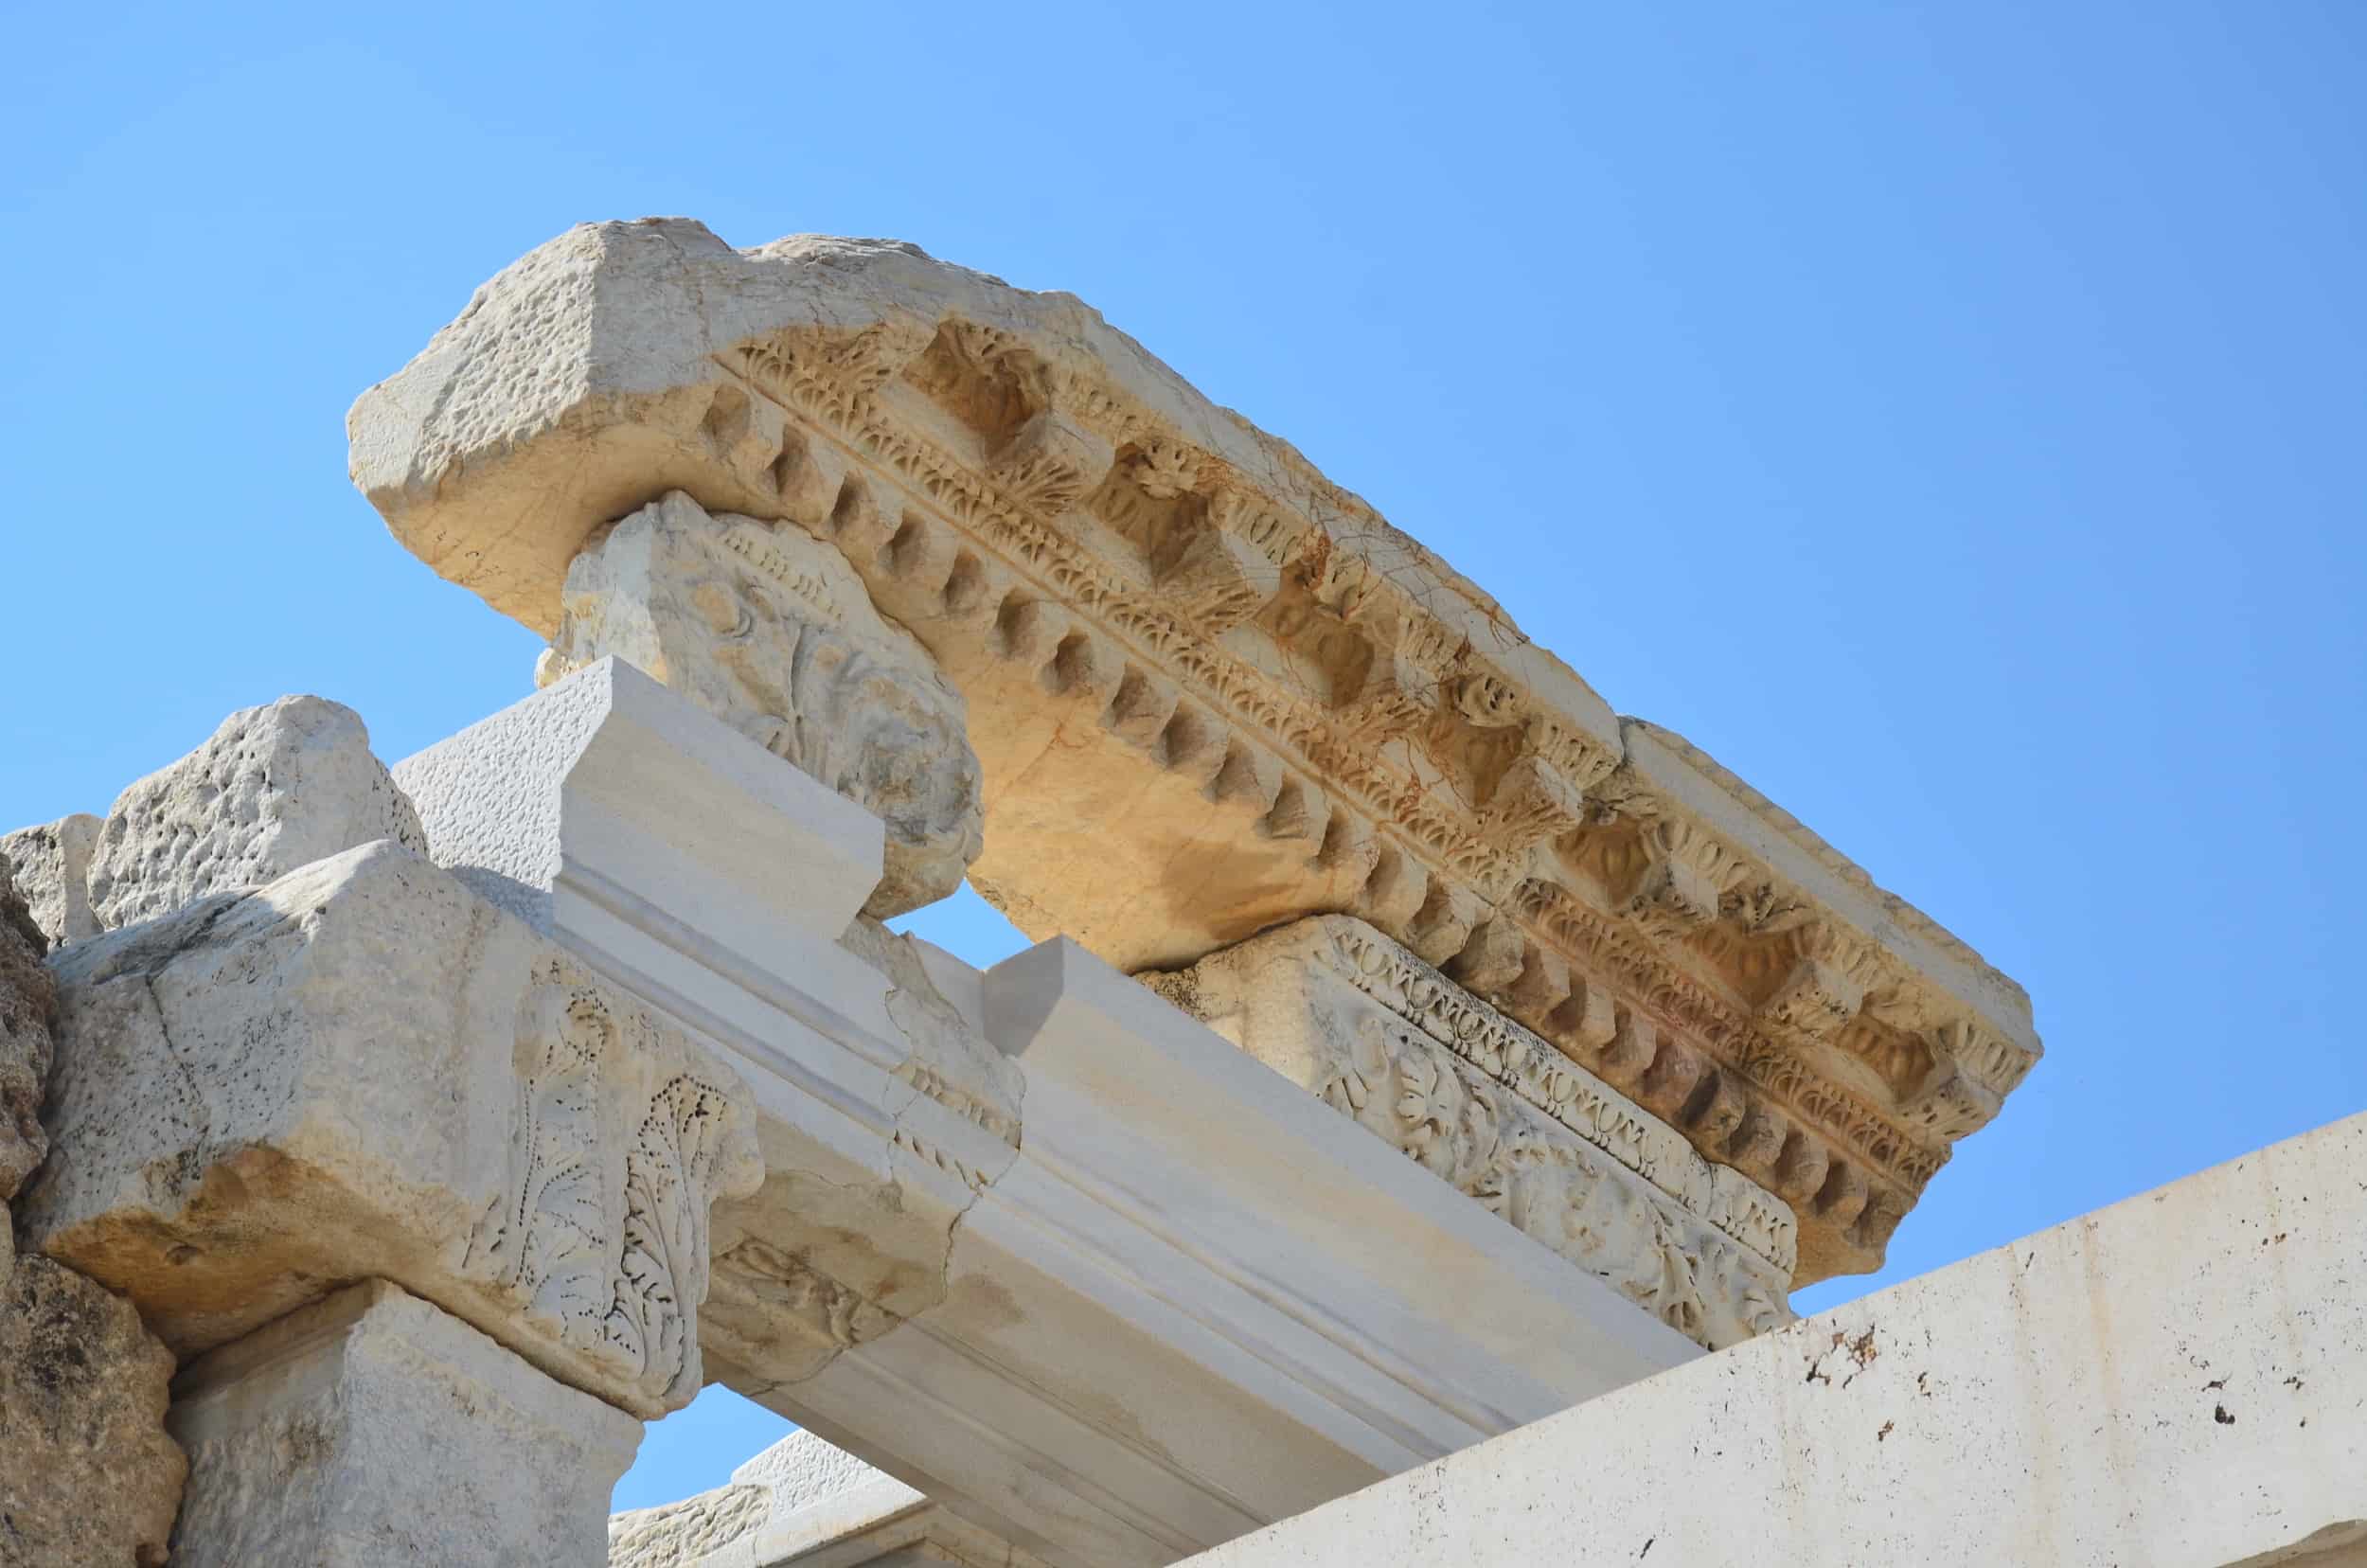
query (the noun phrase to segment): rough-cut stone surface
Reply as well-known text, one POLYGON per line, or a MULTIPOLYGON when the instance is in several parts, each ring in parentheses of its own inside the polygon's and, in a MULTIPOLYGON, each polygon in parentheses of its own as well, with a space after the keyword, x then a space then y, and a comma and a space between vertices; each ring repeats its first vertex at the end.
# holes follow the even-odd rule
POLYGON ((173 1542, 173 1568, 388 1568, 394 1564, 501 1564, 505 1568, 583 1568, 599 1560, 606 1498, 638 1448, 640 1423, 587 1395, 562 1385, 462 1322, 381 1280, 342 1292, 196 1362, 175 1381, 170 1428, 189 1452, 189 1487, 173 1542))
POLYGON ((670 1504, 612 1515, 608 1524, 608 1568, 684 1568, 752 1533, 765 1523, 771 1513, 771 1491, 766 1487, 734 1484, 670 1504))
POLYGON ((370 749, 364 722, 350 709, 317 697, 294 696, 231 715, 198 751, 130 786, 117 797, 99 835, 89 872, 89 905, 99 926, 115 928, 168 913, 210 893, 257 886, 303 865, 375 839, 389 839, 422 853, 426 845, 416 813, 370 749))
POLYGON ((90 864, 104 822, 89 813, 77 813, 53 822, 0 835, 0 856, 13 864, 17 886, 49 946, 60 946, 96 934, 99 927, 89 906, 87 886, 90 864))
POLYGON ((27 1256, 0 1286, 0 1568, 151 1568, 163 1563, 187 1469, 182 1451, 166 1433, 165 1418, 174 1359, 144 1327, 132 1306, 83 1276, 48 1259, 27 1256))
MULTIPOLYGON (((41 959, 48 944, 16 890, 9 860, 0 856, 0 1231, 8 1227, 8 1201, 43 1158, 48 1141, 38 1117, 52 1058, 51 1021, 54 1008, 54 985, 41 959)), ((0 1246, 0 1283, 6 1280, 6 1249, 0 1246)))
POLYGON ((1504 1220, 1707 1347, 1722 1348, 1793 1319, 1786 1299, 1796 1253, 1796 1222, 1784 1202, 1735 1170, 1704 1161, 1675 1130, 1363 922, 1333 915, 1297 922, 1206 958, 1190 970, 1141 977, 1188 1012, 1504 1220))
POLYGON ((1892 1232, 1961 1138, 1987 1122, 2039 1054, 2026 996, 1970 950, 1682 739, 1614 711, 1563 664, 1529 643, 1491 599, 1284 443, 1218 406, 1071 295, 1027 293, 894 242, 798 236, 741 253, 685 219, 578 227, 505 270, 403 371, 364 395, 348 419, 353 475, 401 541, 434 568, 547 635, 561 629, 569 564, 595 531, 677 489, 712 512, 792 523, 844 553, 881 613, 914 634, 965 697, 984 783, 987 841, 970 880, 1030 935, 1068 934, 1123 970, 1174 969, 1290 919, 1329 912, 1360 917, 1674 1124, 1702 1154, 1776 1190, 1800 1219, 1799 1282, 1878 1266, 1892 1232))
POLYGON ((686 1403, 701 1385, 696 1310, 706 1293, 708 1202, 719 1192, 751 1192, 761 1175, 740 1081, 680 1030, 590 977, 577 961, 418 856, 381 840, 300 869, 246 895, 227 894, 73 946, 58 957, 57 1056, 44 1114, 53 1152, 16 1204, 24 1240, 130 1296, 169 1346, 185 1357, 246 1334, 347 1280, 374 1275, 395 1280, 479 1327, 559 1378, 646 1417, 686 1403))
POLYGON ((944 898, 956 888, 983 843, 978 765, 967 737, 965 703, 917 639, 877 614, 860 579, 838 551, 801 531, 728 514, 713 517, 678 490, 620 521, 578 557, 568 571, 560 631, 537 675, 542 683, 612 653, 644 670, 882 819, 886 829, 885 875, 865 912, 881 919, 944 898))

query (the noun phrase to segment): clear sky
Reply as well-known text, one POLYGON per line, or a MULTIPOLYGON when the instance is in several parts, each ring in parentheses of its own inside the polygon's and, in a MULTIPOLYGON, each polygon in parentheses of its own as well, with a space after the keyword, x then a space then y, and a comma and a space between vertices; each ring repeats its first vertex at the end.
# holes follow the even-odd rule
MULTIPOLYGON (((689 213, 739 245, 807 230, 896 237, 1026 286, 1077 292, 1212 395, 1286 437, 1478 581, 1622 709, 1680 729, 2028 985, 2050 1053, 1996 1125, 1967 1143, 1896 1236, 1889 1273, 1803 1293, 1809 1309, 1922 1272, 2367 1106, 2359 1022, 2367 452, 2367 6, 2287 0, 1814 5, 1679 6, 15 6, 4 25, 13 87, 0 103, 0 447, 11 490, 0 535, 0 829, 106 807, 120 785, 194 747, 228 711, 299 690, 354 705, 393 760, 528 691, 536 641, 403 554, 347 481, 342 415, 510 259, 580 220, 689 213)), ((618 1503, 637 1506, 712 1485, 784 1426, 718 1392, 653 1431, 618 1503)), ((1018 940, 969 897, 914 924, 977 962, 1018 940)))

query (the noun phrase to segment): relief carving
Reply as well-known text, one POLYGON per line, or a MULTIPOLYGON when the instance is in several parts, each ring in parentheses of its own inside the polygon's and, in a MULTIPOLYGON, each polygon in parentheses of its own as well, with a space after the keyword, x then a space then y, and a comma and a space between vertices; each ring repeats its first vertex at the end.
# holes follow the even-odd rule
POLYGON ((1701 1345, 1721 1348, 1793 1318, 1786 1300, 1796 1255, 1796 1221, 1782 1200, 1736 1171, 1702 1161, 1681 1133, 1367 925, 1341 916, 1299 922, 1147 983, 1474 1201, 1701 1345))
POLYGON ((695 1317, 709 1287, 709 1204, 754 1191, 762 1171, 747 1110, 736 1104, 721 1074, 705 1069, 680 1032, 614 997, 568 960, 541 959, 520 1006, 514 1053, 516 1088, 504 1185, 468 1236, 460 1272, 509 1298, 546 1336, 635 1391, 640 1404, 658 1413, 686 1404, 703 1383, 695 1317))
POLYGON ((543 684, 606 654, 619 655, 699 704, 752 739, 880 816, 887 826, 886 872, 865 913, 884 918, 945 897, 956 887, 983 845, 979 764, 967 738, 967 705, 916 638, 880 615, 843 554, 803 533, 728 514, 712 516, 678 490, 595 536, 569 569, 559 634, 537 674, 543 684))
POLYGON ((1961 942, 1682 739, 1615 712, 1468 581, 1280 439, 1216 405, 1073 297, 1024 293, 892 242, 802 236, 739 252, 695 223, 579 229, 493 281, 487 298, 523 299, 544 266, 591 268, 585 325, 623 318, 680 367, 652 385, 639 365, 542 376, 480 309, 354 413, 356 476, 401 539, 505 611, 546 631, 555 582, 584 533, 654 488, 652 446, 715 425, 696 486, 715 505, 793 523, 841 550, 881 611, 915 634, 982 711, 976 742, 994 823, 974 880, 1026 932, 1066 931, 1126 969, 1177 967, 1286 921, 1333 910, 1365 918, 1591 1066, 1621 1015, 1665 1021, 1655 1058, 1633 1063, 1640 1093, 1698 1089, 1702 1104, 1653 1102, 1705 1158, 1764 1180, 1785 1173, 1803 1230, 1803 1280, 1879 1265, 1882 1238, 1861 1219, 1909 1207, 2002 1079, 2019 1079, 2039 1054, 2026 996, 1961 942), (1932 1073, 1947 1029, 1997 1040, 2010 1060, 1951 1078, 1932 1073), (1123 833, 1078 834, 1075 810, 1089 799, 1123 814, 1123 833), (1829 929, 1835 956, 1801 952, 1785 938, 1810 922, 1829 929))

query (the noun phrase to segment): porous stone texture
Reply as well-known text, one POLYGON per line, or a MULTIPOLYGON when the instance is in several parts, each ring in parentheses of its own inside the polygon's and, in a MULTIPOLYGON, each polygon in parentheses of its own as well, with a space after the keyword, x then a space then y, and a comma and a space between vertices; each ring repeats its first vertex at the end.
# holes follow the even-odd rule
POLYGON ((13 864, 17 887, 49 947, 57 947, 96 934, 99 927, 88 902, 89 867, 104 822, 89 813, 77 813, 53 822, 0 835, 0 856, 13 864))
MULTIPOLYGON (((48 1140, 38 1116, 52 1059, 51 1020, 54 1009, 54 984, 41 962, 48 942, 19 896, 8 859, 0 856, 0 1231, 8 1230, 8 1202, 44 1157, 48 1140)), ((7 1246, 0 1241, 0 1283, 7 1277, 7 1246)))
POLYGON ((1510 1223, 1705 1346, 1719 1349, 1792 1320, 1786 1297, 1796 1256, 1795 1221, 1784 1202, 1734 1168, 1710 1164, 1663 1121, 1362 921, 1331 915, 1302 921, 1207 957, 1188 971, 1141 976, 1163 995, 1510 1223))
POLYGON ((195 1362, 176 1380, 170 1427, 189 1452, 189 1485, 173 1544, 173 1568, 251 1568, 262 1564, 375 1568, 396 1563, 501 1563, 507 1568, 580 1568, 599 1561, 606 1498, 639 1446, 641 1423, 585 1394, 564 1386, 460 1321, 381 1280, 345 1291, 195 1362))
POLYGON ((2182 1568, 2279 1562, 2329 1568, 2355 1560, 2367 1517, 2367 1432, 2358 1417, 2367 1379, 2367 1292, 2360 1290, 2360 1238, 2367 1233, 2367 1116, 2354 1116, 1605 1396, 1190 1559, 1199 1568, 1418 1568, 1468 1562, 1705 1568, 2120 1564, 2182 1568))
POLYGON ((353 476, 406 547, 545 636, 562 630, 571 563, 597 530, 678 490, 710 512, 793 526, 842 553, 880 613, 913 634, 966 699, 983 783, 987 834, 970 880, 1030 935, 1068 935, 1124 970, 1174 969, 1296 918, 1353 913, 1791 1205, 1799 1224, 1798 1283, 1878 1266, 1890 1236, 1961 1138, 1986 1123, 2039 1056, 2027 996, 1965 945, 1678 735, 1623 717, 1465 579, 1281 441, 1217 405, 1072 295, 1025 292, 895 242, 799 236, 739 252, 692 221, 670 219, 578 227, 506 269, 401 372, 362 396, 348 419, 353 476))
POLYGON ((578 554, 568 570, 558 635, 537 672, 540 685, 611 653, 625 659, 881 818, 886 829, 884 877, 864 909, 881 919, 943 898, 956 888, 983 845, 979 767, 967 737, 965 703, 917 638, 878 615, 862 581, 838 550, 799 530, 730 514, 711 516, 685 492, 675 491, 618 522, 578 554))
POLYGON ((227 893, 70 947, 58 959, 57 1052, 44 1115, 53 1152, 16 1205, 22 1239, 130 1296, 169 1346, 185 1357, 237 1339, 355 1277, 393 1279, 463 1317, 562 1380, 649 1418, 687 1402, 702 1384, 696 1311, 706 1292, 708 1203, 719 1193, 751 1192, 761 1175, 740 1081, 676 1026, 592 977, 578 962, 420 857, 383 839, 304 867, 247 894, 227 893))
POLYGON ((12 1276, 0 1269, 0 1568, 62 1568, 66 1565, 152 1568, 164 1562, 187 1468, 182 1451, 167 1434, 165 1421, 173 1358, 143 1327, 133 1306, 64 1266, 38 1256, 18 1257, 12 1276))
POLYGON ((212 893, 251 887, 357 845, 385 838, 420 853, 426 846, 416 812, 369 749, 367 731, 353 710, 314 696, 293 696, 231 715, 200 749, 127 788, 116 799, 98 838, 89 871, 88 904, 98 926, 113 929, 165 914, 212 893))

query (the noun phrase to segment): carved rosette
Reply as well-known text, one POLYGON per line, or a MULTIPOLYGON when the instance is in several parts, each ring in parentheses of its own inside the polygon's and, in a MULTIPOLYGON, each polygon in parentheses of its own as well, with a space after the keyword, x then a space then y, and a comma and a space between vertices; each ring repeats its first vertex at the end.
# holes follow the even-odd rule
POLYGON ((1793 1319, 1786 1298, 1796 1256, 1796 1224, 1785 1203, 1735 1171, 1704 1162, 1676 1131, 1363 922, 1332 916, 1301 922, 1205 959, 1188 971, 1145 976, 1146 982, 1468 1197, 1698 1342, 1717 1349, 1793 1319))
POLYGON ((696 1315, 709 1290, 709 1204, 753 1192, 762 1177, 752 1120, 735 1083, 675 1026, 619 998, 570 959, 549 954, 538 961, 518 1007, 514 1098, 503 1184, 466 1240, 460 1274, 505 1296, 529 1327, 590 1368, 596 1386, 629 1391, 622 1402, 638 1414, 658 1415, 688 1403, 703 1384, 696 1315))

